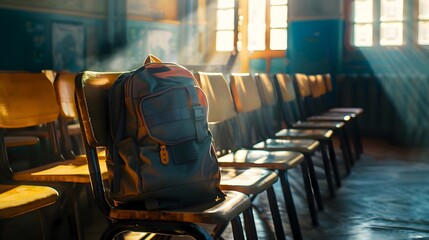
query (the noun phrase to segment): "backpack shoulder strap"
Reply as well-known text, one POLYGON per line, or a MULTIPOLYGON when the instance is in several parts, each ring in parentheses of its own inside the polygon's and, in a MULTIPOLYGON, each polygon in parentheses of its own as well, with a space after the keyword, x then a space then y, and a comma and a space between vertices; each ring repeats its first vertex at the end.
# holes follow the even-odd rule
POLYGON ((203 141, 204 138, 206 134, 206 132, 204 132, 204 125, 206 122, 206 112, 200 103, 195 86, 186 86, 187 90, 191 98, 192 104, 192 109, 194 117, 195 123, 196 132, 197 136, 197 140, 198 142, 203 141))

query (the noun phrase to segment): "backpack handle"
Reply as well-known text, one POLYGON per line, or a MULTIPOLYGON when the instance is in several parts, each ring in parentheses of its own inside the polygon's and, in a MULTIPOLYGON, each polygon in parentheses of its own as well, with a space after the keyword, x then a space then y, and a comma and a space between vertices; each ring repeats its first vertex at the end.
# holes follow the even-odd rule
POLYGON ((155 56, 151 54, 150 53, 144 62, 144 65, 146 65, 150 63, 162 63, 162 61, 158 58, 155 56))

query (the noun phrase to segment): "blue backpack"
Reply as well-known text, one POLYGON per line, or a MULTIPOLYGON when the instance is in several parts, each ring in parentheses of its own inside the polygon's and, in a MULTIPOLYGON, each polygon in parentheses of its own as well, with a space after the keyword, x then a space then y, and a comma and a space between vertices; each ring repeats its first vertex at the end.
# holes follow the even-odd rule
POLYGON ((219 167, 207 121, 208 103, 205 94, 198 85, 193 75, 185 68, 173 63, 164 63, 152 55, 149 55, 143 66, 135 70, 121 74, 110 89, 109 96, 109 122, 110 140, 107 146, 107 164, 111 188, 110 197, 118 204, 132 204, 148 210, 165 209, 184 206, 197 203, 221 199, 225 196, 219 188, 220 180, 219 167))

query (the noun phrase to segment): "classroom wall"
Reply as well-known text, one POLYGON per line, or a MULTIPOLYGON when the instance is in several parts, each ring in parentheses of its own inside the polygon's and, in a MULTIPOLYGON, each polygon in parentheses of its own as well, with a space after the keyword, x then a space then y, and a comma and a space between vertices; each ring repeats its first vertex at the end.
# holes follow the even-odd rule
POLYGON ((53 0, 42 1, 6 0, 0 0, 0 29, 4 34, 0 41, 0 51, 5 57, 0 58, 0 70, 14 70, 39 71, 43 69, 66 70, 75 72, 85 70, 112 71, 119 71, 130 70, 142 64, 148 53, 154 54, 166 61, 177 61, 178 57, 180 24, 176 2, 171 0, 143 1, 129 0, 127 6, 125 1, 117 0, 81 0, 61 2, 53 0))

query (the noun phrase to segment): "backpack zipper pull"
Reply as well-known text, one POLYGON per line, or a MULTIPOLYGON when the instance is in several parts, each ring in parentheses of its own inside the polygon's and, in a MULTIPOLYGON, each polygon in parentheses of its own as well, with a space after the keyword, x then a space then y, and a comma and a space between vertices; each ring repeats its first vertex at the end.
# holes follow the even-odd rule
POLYGON ((160 148, 160 160, 163 165, 167 165, 169 162, 169 158, 168 151, 166 147, 166 145, 161 145, 160 148))

